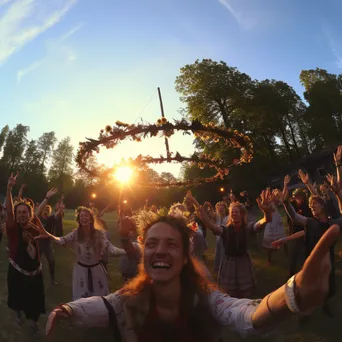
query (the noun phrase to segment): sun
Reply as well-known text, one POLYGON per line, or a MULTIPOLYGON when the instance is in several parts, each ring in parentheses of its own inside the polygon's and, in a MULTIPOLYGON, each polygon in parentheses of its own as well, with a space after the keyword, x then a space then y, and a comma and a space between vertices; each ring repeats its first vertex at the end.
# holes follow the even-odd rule
POLYGON ((131 167, 127 166, 121 166, 117 168, 114 174, 114 176, 119 182, 123 184, 125 183, 129 183, 129 182, 131 179, 133 174, 133 170, 131 167))

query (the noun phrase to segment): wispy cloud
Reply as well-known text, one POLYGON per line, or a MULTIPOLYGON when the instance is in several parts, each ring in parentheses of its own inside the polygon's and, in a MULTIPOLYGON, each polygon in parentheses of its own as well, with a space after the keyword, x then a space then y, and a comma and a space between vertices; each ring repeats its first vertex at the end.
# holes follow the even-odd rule
POLYGON ((42 63, 44 61, 40 60, 42 61, 37 61, 32 64, 26 68, 18 71, 17 74, 17 83, 19 84, 24 76, 28 73, 33 71, 39 67, 42 63))
POLYGON ((77 59, 76 53, 68 46, 64 44, 67 40, 84 26, 84 23, 80 23, 71 29, 66 33, 62 36, 54 41, 47 43, 47 50, 45 57, 35 62, 24 68, 17 71, 17 83, 19 84, 26 75, 34 71, 39 68, 53 59, 55 63, 55 61, 61 58, 70 62, 71 62, 77 59))
POLYGON ((0 64, 4 63, 11 55, 19 50, 28 43, 47 30, 57 24, 76 3, 78 0, 57 0, 52 1, 40 0, 0 0, 0 4, 4 4, 9 3, 6 9, 0 17, 0 64))
MULTIPOLYGON (((239 9, 234 5, 232 0, 218 0, 220 4, 224 6, 227 9, 237 22, 242 29, 248 30, 256 26, 259 22, 259 18, 255 15, 256 13, 250 11, 239 9)), ((237 2, 235 3, 241 3, 239 2, 241 1, 237 2)))
POLYGON ((323 25, 322 29, 328 44, 331 51, 335 59, 335 64, 338 68, 342 68, 342 56, 340 52, 339 52, 335 41, 331 32, 328 28, 327 26, 323 25))
POLYGON ((81 23, 79 24, 73 28, 59 39, 59 42, 63 42, 65 41, 73 35, 78 31, 84 26, 84 23, 81 23))

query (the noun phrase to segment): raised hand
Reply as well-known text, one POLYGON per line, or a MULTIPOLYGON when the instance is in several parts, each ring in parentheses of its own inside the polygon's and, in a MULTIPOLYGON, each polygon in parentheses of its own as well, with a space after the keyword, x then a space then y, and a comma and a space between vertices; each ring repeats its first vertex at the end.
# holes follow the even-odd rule
POLYGON ((187 200, 188 200, 197 208, 201 207, 200 206, 199 202, 194 198, 191 191, 189 189, 186 194, 186 196, 187 200))
POLYGON ((53 187, 47 192, 46 197, 48 199, 49 199, 53 196, 58 192, 58 189, 55 187, 53 187))
POLYGON ((337 147, 337 149, 336 153, 333 154, 334 159, 336 166, 341 164, 342 154, 342 145, 341 145, 337 147))
POLYGON ((290 175, 286 175, 284 178, 284 188, 286 186, 287 187, 291 180, 291 176, 290 175))
POLYGON ((322 305, 328 293, 329 287, 329 278, 331 267, 329 252, 330 247, 335 243, 340 233, 340 227, 337 225, 332 225, 325 233, 319 241, 305 263, 302 270, 296 275, 295 279, 297 291, 297 302, 301 311, 308 313, 312 312, 318 306, 322 305))
POLYGON ((337 180, 333 175, 329 174, 326 177, 326 178, 329 183, 331 188, 336 195, 340 190, 340 185, 337 181, 337 180))
POLYGON ((288 174, 286 177, 285 175, 284 182, 284 186, 283 191, 281 197, 283 202, 284 202, 288 201, 289 197, 289 194, 288 185, 291 179, 291 178, 288 174))
POLYGON ((133 219, 123 215, 123 213, 120 213, 120 218, 118 222, 118 231, 120 236, 123 237, 128 237, 130 232, 135 229, 136 225, 133 219))
POLYGON ((14 176, 14 173, 11 173, 10 177, 9 177, 7 185, 9 189, 10 187, 10 189, 16 184, 17 176, 18 178, 18 174, 17 172, 14 176))
POLYGON ((62 319, 63 320, 70 319, 72 315, 72 312, 70 307, 66 305, 60 305, 51 312, 48 318, 46 325, 46 335, 49 335, 53 329, 57 321, 62 319))
POLYGON ((306 173, 300 169, 298 172, 298 175, 302 182, 306 185, 310 182, 309 180, 309 176, 308 173, 306 173))
POLYGON ((271 209, 270 205, 273 199, 273 197, 270 188, 266 188, 268 189, 262 191, 259 198, 256 199, 258 205, 261 211, 265 212, 269 212, 271 209))

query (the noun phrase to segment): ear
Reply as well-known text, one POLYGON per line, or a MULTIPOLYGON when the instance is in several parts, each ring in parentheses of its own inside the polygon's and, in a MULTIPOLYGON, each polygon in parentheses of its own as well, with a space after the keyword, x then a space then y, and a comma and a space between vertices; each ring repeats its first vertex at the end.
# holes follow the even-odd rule
POLYGON ((185 257, 183 261, 183 264, 184 266, 187 265, 189 260, 188 257, 185 257))

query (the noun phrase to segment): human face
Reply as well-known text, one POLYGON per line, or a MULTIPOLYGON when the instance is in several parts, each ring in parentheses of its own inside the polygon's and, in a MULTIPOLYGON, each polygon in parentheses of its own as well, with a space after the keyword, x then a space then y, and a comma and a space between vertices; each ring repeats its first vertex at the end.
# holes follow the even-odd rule
POLYGON ((169 283, 179 278, 183 268, 187 261, 187 257, 184 255, 182 237, 180 232, 167 223, 162 222, 158 222, 151 227, 147 232, 144 245, 144 254, 143 261, 145 270, 152 280, 157 283, 169 283))
POLYGON ((81 211, 79 215, 79 222, 81 226, 89 226, 92 220, 92 218, 89 212, 87 211, 81 211))
POLYGON ((317 201, 316 200, 312 200, 310 204, 310 208, 312 212, 313 216, 317 216, 321 214, 322 213, 324 209, 322 205, 317 201))
POLYGON ((157 213, 158 211, 157 206, 156 205, 152 205, 151 208, 151 210, 153 213, 157 213))
POLYGON ((237 223, 235 224, 241 223, 242 220, 241 213, 240 209, 236 206, 231 209, 231 216, 233 223, 237 223))
POLYGON ((297 205, 301 206, 302 205, 303 205, 305 200, 304 200, 303 196, 298 195, 294 197, 294 199, 297 205))
POLYGON ((22 225, 24 225, 28 223, 31 217, 30 218, 30 213, 28 207, 25 205, 19 205, 16 209, 16 218, 18 223, 22 225))
POLYGON ((51 209, 49 207, 45 207, 45 208, 42 214, 42 217, 46 219, 47 218, 48 218, 51 213, 51 209))
POLYGON ((224 205, 222 204, 220 204, 216 206, 217 214, 222 217, 226 216, 226 209, 224 205))

